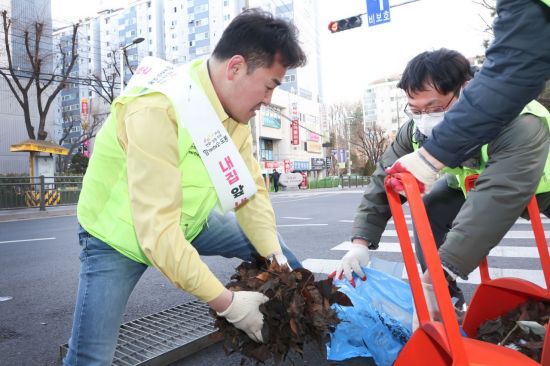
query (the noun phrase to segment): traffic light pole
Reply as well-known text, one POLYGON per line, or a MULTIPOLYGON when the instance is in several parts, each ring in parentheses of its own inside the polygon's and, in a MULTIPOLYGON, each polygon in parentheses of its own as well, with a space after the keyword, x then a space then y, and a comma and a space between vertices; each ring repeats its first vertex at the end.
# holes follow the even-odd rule
MULTIPOLYGON (((362 21, 361 16, 368 14, 369 13, 362 13, 357 15, 335 21, 329 22, 328 29, 333 33, 334 33, 354 28, 362 26, 362 21)), ((419 1, 421 0, 408 0, 398 4, 390 5, 389 8, 393 8, 408 4, 419 1)))

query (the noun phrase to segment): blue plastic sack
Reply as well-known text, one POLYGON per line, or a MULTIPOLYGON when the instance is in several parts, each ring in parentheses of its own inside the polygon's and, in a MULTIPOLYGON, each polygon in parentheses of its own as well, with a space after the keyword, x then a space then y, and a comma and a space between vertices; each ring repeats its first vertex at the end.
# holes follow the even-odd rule
POLYGON ((340 361, 355 357, 372 357, 378 366, 391 366, 394 362, 402 348, 411 335, 413 308, 413 299, 409 284, 395 277, 373 269, 365 267, 363 270, 367 277, 366 282, 356 278, 356 288, 352 287, 346 279, 333 281, 335 285, 348 296, 354 306, 344 307, 334 304, 333 307, 341 321, 331 335, 329 344, 327 344, 327 359, 334 361, 340 361))

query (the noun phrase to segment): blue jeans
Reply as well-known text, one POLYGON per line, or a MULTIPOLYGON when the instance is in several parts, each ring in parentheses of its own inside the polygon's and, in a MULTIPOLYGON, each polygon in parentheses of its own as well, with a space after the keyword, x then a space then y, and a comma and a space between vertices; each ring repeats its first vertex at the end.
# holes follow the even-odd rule
MULTIPOLYGON (((69 350, 63 362, 65 366, 83 365, 88 366, 110 365, 114 354, 118 333, 129 296, 138 281, 147 268, 144 264, 136 262, 119 253, 110 246, 81 229, 79 233, 79 240, 82 250, 80 255, 81 267, 72 331, 69 341, 69 350)), ((192 243, 200 255, 219 255, 229 258, 239 258, 243 260, 251 260, 256 251, 239 226, 234 213, 223 214, 213 211, 208 218, 208 224, 192 243)), ((302 267, 295 255, 288 248, 279 234, 279 239, 282 249, 292 268, 302 267)))

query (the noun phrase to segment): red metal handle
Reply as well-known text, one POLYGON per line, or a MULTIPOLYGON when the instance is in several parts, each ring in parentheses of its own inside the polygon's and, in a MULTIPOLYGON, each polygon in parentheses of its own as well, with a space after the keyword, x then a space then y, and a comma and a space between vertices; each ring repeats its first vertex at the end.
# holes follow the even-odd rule
MULTIPOLYGON (((549 293, 550 285, 550 256, 544 230, 540 216, 540 212, 536 198, 534 194, 527 207, 529 216, 533 230, 541 263, 541 267, 544 275, 547 294, 549 293)), ((487 258, 485 257, 482 261, 479 266, 481 282, 485 283, 491 280, 488 268, 487 258)), ((475 185, 475 183, 479 175, 471 175, 465 178, 465 186, 468 193, 475 185)))
POLYGON ((453 360, 453 365, 457 366, 468 365, 467 357, 460 333, 458 324, 452 303, 436 246, 416 179, 409 173, 392 174, 385 178, 385 187, 404 259, 416 309, 421 327, 430 321, 430 318, 426 301, 422 288, 421 280, 412 247, 399 194, 393 190, 390 184, 390 178, 395 178, 401 181, 410 206, 411 215, 420 243, 431 279, 453 360))
MULTIPOLYGON (((484 257, 480 263, 479 265, 480 277, 481 283, 485 283, 491 280, 488 267, 487 257, 484 257)), ((465 187, 467 192, 469 192, 475 185, 475 183, 479 175, 475 174, 476 175, 471 175, 466 177, 465 182, 465 187)))

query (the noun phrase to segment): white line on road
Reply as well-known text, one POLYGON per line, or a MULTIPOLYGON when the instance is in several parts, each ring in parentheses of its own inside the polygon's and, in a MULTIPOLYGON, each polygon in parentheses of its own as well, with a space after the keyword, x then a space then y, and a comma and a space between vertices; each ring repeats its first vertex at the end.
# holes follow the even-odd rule
POLYGON ((0 244, 15 243, 20 242, 24 242, 41 241, 50 240, 54 240, 57 238, 53 237, 48 237, 50 238, 43 238, 25 239, 18 240, 4 241, 0 241, 0 244))
MULTIPOLYGON (((543 271, 539 270, 516 269, 502 268, 494 268, 492 267, 488 269, 492 278, 496 278, 507 277, 520 278, 531 282, 546 288, 543 271)), ((329 274, 335 270, 340 262, 340 260, 320 259, 310 259, 303 260, 302 264, 305 268, 315 273, 329 274)), ((480 284, 479 271, 476 270, 469 275, 469 279, 465 281, 459 278, 458 283, 480 284)), ((404 268, 402 277, 403 279, 407 278, 406 269, 404 268)))
POLYGON ((298 227, 315 226, 326 226, 329 224, 323 223, 321 224, 289 224, 277 225, 277 227, 298 227))
MULTIPOLYGON (((531 221, 521 218, 519 218, 515 223, 515 225, 531 225, 531 221)), ((412 219, 410 219, 410 215, 406 215, 406 220, 405 220, 407 224, 412 224, 412 219)), ((545 218, 540 220, 543 222, 541 223, 546 224, 550 224, 550 219, 545 218)), ((339 220, 339 222, 348 223, 352 223, 355 221, 353 220, 339 220)), ((392 225, 394 224, 394 220, 392 219, 388 221, 388 225, 392 225)))
POLYGON ((280 218, 287 219, 302 220, 310 220, 313 218, 301 217, 282 217, 280 218))
MULTIPOLYGON (((522 258, 539 258, 539 254, 536 247, 503 246, 497 246, 492 249, 489 255, 491 257, 499 257, 522 258)), ((375 252, 382 253, 400 253, 401 249, 400 244, 395 242, 379 242, 379 249, 375 252)), ((345 241, 340 244, 332 248, 331 250, 347 251, 352 248, 351 242, 345 241)))
MULTIPOLYGON (((531 231, 518 231, 512 230, 514 231, 509 231, 504 237, 504 239, 534 239, 534 233, 531 231)), ((397 233, 396 230, 385 230, 382 236, 385 237, 397 237, 397 233)), ((544 234, 546 238, 550 237, 550 231, 545 231, 544 234)), ((408 234, 412 237, 413 233, 410 229, 408 234)))

